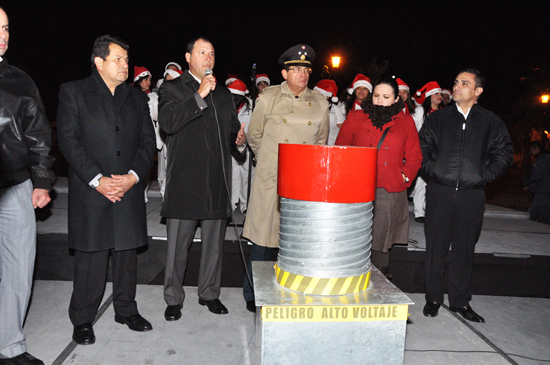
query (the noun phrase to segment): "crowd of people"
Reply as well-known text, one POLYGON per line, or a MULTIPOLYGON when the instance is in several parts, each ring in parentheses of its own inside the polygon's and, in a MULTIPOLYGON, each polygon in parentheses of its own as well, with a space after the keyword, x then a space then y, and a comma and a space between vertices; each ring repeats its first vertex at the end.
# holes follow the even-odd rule
MULTIPOLYGON (((329 107, 329 132, 326 144, 330 146, 335 145, 336 140, 342 126, 351 111, 363 110, 362 104, 368 97, 372 96, 373 88, 370 78, 362 74, 357 74, 343 95, 342 100, 338 97, 338 87, 334 80, 328 79, 321 79, 313 89, 326 97, 329 107)), ((183 73, 183 69, 177 62, 169 62, 165 67, 164 75, 156 82, 156 87, 152 87, 152 75, 147 68, 140 66, 134 66, 134 86, 143 91, 149 96, 150 115, 155 129, 158 154, 158 168, 157 173, 161 196, 164 198, 166 178, 166 168, 167 150, 165 142, 166 134, 158 125, 158 94, 160 86, 163 82, 175 79, 183 73)), ((404 114, 412 117, 418 133, 426 117, 435 111, 448 106, 452 100, 452 90, 441 88, 436 81, 429 82, 411 96, 409 86, 401 79, 397 77, 398 93, 404 114)), ((239 122, 244 125, 244 131, 248 135, 248 125, 258 97, 266 87, 271 86, 271 82, 267 74, 257 74, 252 93, 244 81, 234 74, 228 74, 224 84, 231 92, 238 115, 239 122)), ((246 215, 248 208, 248 204, 256 163, 255 154, 248 147, 243 155, 232 155, 232 179, 231 206, 233 210, 238 209, 246 215)), ((408 199, 413 202, 415 220, 420 223, 424 223, 426 182, 421 173, 415 179, 411 180, 407 190, 408 199)), ((147 192, 145 198, 147 202, 147 192)))
MULTIPOLYGON (((184 54, 187 68, 170 61, 154 88, 151 71, 142 66, 135 66, 132 85, 126 81, 130 75, 127 43, 109 35, 96 38, 91 55, 91 76, 61 85, 57 118, 59 147, 69 165, 69 247, 74 249, 74 286, 68 313, 73 326, 73 341, 84 346, 96 342, 92 324, 103 296, 109 260, 112 259, 114 321, 140 332, 153 330, 153 325, 139 314, 136 301, 137 249, 147 244, 146 193, 154 157, 158 158, 158 180, 163 201, 161 214, 167 221, 167 251, 164 286, 165 320, 179 321, 186 296, 183 285, 189 250, 197 225, 201 226, 201 255, 198 284, 198 302, 216 315, 229 313, 220 300, 223 251, 226 223, 232 211, 237 209, 246 214, 243 237, 253 244, 242 289, 248 311, 256 312, 250 262, 272 260, 279 241, 279 198, 277 194, 278 145, 282 143, 370 147, 378 149, 371 262, 387 276, 391 245, 408 243, 408 193, 412 194, 415 219, 424 224, 426 239, 426 303, 423 314, 434 318, 443 302, 445 262, 450 259, 448 279, 449 308, 470 321, 485 322, 470 306, 474 247, 480 234, 485 198, 483 187, 503 174, 512 164, 513 148, 505 124, 493 113, 476 104, 485 86, 485 78, 477 69, 467 68, 458 73, 452 91, 443 89, 433 80, 411 95, 411 89, 402 79, 383 76, 375 82, 359 73, 345 92, 346 100, 338 100, 338 88, 334 80, 323 79, 311 90, 308 85, 316 52, 309 46, 301 43, 285 51, 278 60, 284 82, 273 86, 267 74, 257 74, 252 93, 238 76, 228 77, 225 85, 217 81, 213 73, 216 57, 214 46, 205 36, 191 39, 184 54)), ((1 141, 8 141, 1 150, 0 213, 0 364, 43 364, 27 352, 22 326, 30 296, 36 246, 35 208, 47 206, 53 179, 51 149, 51 132, 37 88, 27 74, 8 64, 4 56, 8 47, 9 25, 7 14, 0 8, 0 74, 1 110, 10 128, 0 125, 1 141)), ((548 176, 548 155, 540 145, 533 144, 531 152, 537 158, 533 176, 523 184, 534 192, 537 203, 530 211, 547 217, 547 184, 539 176, 548 176)))
MULTIPOLYGON (((409 223, 408 200, 413 200, 415 221, 422 223, 426 222, 426 191, 438 197, 437 188, 450 187, 472 199, 468 209, 458 203, 457 211, 442 223, 436 214, 428 215, 426 230, 429 259, 426 272, 427 294, 424 315, 435 316, 443 300, 441 294, 442 268, 450 243, 456 241, 464 242, 465 248, 450 268, 451 286, 450 308, 470 320, 479 322, 485 320, 469 307, 469 282, 460 275, 470 277, 473 248, 481 227, 480 202, 485 200, 470 192, 480 193, 483 185, 501 175, 510 166, 512 153, 510 140, 502 121, 491 124, 498 136, 482 134, 480 138, 499 144, 495 150, 479 151, 472 156, 477 166, 481 160, 486 167, 471 171, 472 161, 463 161, 469 156, 443 155, 440 160, 450 157, 447 175, 457 173, 455 159, 461 166, 454 182, 433 174, 426 164, 442 147, 437 146, 447 137, 450 144, 455 136, 442 135, 422 147, 422 128, 433 113, 449 107, 451 121, 457 113, 466 118, 472 108, 474 116, 483 112, 476 102, 483 89, 484 76, 476 69, 467 69, 460 73, 467 79, 461 81, 470 92, 465 99, 461 92, 461 82, 458 77, 452 91, 440 87, 437 81, 430 81, 411 95, 410 88, 401 78, 382 77, 373 85, 370 78, 362 74, 357 74, 341 100, 337 97, 339 89, 333 80, 323 78, 312 90, 307 87, 315 54, 310 46, 298 45, 286 51, 279 60, 285 82, 274 87, 266 74, 257 75, 255 86, 257 92, 250 93, 244 81, 230 73, 224 83, 232 95, 237 118, 248 138, 245 150, 232 153, 231 210, 239 209, 247 215, 243 235, 252 245, 248 266, 249 272, 244 278, 243 293, 248 311, 256 311, 250 268, 251 261, 272 260, 278 246, 279 218, 278 196, 276 192, 277 172, 277 144, 282 143, 300 143, 375 147, 379 149, 378 157, 371 262, 388 277, 389 252, 393 244, 407 244, 409 223), (488 176, 486 169, 492 164, 497 173, 488 176), (435 233, 447 227, 444 235, 435 233), (463 235, 453 236, 454 231, 461 231, 463 235), (465 223, 464 214, 471 214, 465 223), (454 93, 459 99, 453 102, 454 93)), ((165 315, 167 320, 177 320, 181 315, 181 304, 184 296, 180 294, 175 302, 167 299, 168 307, 165 315)), ((463 122, 461 148, 478 138, 475 126, 463 122)), ((212 311, 219 314, 228 312, 223 305, 215 305, 212 311)), ((431 212, 447 207, 439 202, 432 207, 431 212)), ((175 285, 179 290, 183 277, 178 277, 175 285)), ((489 112, 482 118, 490 120, 495 116, 489 112)), ((159 163, 159 178, 166 175, 159 163)), ((156 112, 151 107, 151 115, 154 125, 156 112)), ((158 139, 169 138, 172 132, 166 133, 158 139)), ((186 262, 185 257, 169 261, 186 262)), ((136 67, 136 80, 142 70, 136 67)), ((155 90, 142 89, 151 95, 155 90)))

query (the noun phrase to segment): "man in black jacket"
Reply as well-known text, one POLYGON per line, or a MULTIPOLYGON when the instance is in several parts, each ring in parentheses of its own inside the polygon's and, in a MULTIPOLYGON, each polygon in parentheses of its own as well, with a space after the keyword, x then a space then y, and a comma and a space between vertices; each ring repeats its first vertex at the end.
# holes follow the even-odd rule
POLYGON ((426 282, 426 304, 423 310, 424 316, 435 317, 444 298, 444 284, 443 280, 446 258, 452 242, 452 248, 449 254, 448 292, 450 310, 461 314, 465 319, 476 322, 484 322, 483 318, 473 311, 469 304, 472 296, 470 287, 475 245, 481 232, 485 199, 484 185, 502 175, 513 163, 513 148, 506 126, 495 114, 477 105, 477 100, 483 91, 485 78, 478 70, 469 68, 459 73, 453 86, 453 97, 456 105, 432 113, 425 122, 419 134, 423 156, 422 169, 430 179, 426 191, 426 207, 425 224, 426 246, 425 278, 426 282))
POLYGON ((219 299, 220 292, 222 255, 226 220, 230 213, 231 169, 231 148, 242 148, 245 141, 244 124, 240 125, 231 94, 228 89, 217 83, 212 73, 215 63, 215 54, 213 44, 205 38, 195 38, 188 44, 186 57, 189 67, 178 79, 164 82, 159 92, 159 125, 167 134, 167 174, 165 197, 161 215, 167 218, 167 253, 164 288, 164 298, 168 306, 165 312, 165 320, 174 321, 180 318, 185 294, 182 286, 187 262, 189 248, 194 238, 196 225, 200 222, 202 247, 198 286, 199 304, 207 306, 210 311, 216 314, 227 314, 227 309, 219 299))
POLYGON ((68 209, 69 247, 75 250, 74 271, 74 288, 69 308, 69 316, 74 327, 72 340, 81 345, 93 344, 95 340, 92 324, 103 296, 108 268, 109 256, 112 256, 113 286, 113 304, 116 322, 123 324, 136 331, 147 331, 152 329, 151 324, 139 314, 135 300, 137 276, 137 248, 148 244, 144 191, 156 149, 155 135, 149 112, 146 94, 126 83, 128 75, 128 45, 117 38, 106 35, 96 39, 92 53, 92 75, 84 79, 63 84, 60 89, 57 121, 59 146, 69 165, 69 204, 68 209))
POLYGON ((9 24, 7 14, 0 7, 0 363, 38 365, 44 363, 28 353, 24 334, 22 328, 30 299, 36 249, 36 223, 34 209, 46 206, 50 201, 49 191, 54 179, 54 174, 51 168, 55 159, 50 155, 51 143, 51 132, 37 87, 25 73, 12 66, 3 58, 9 44, 9 24))

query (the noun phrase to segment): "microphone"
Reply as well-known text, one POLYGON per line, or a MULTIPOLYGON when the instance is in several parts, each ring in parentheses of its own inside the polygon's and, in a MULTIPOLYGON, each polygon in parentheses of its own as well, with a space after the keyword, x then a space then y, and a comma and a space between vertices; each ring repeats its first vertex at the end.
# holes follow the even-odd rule
MULTIPOLYGON (((211 75, 213 74, 213 70, 209 68, 207 68, 206 70, 205 68, 204 75, 206 76, 211 75)), ((210 93, 214 92, 214 89, 213 89, 209 91, 211 92, 210 93)))

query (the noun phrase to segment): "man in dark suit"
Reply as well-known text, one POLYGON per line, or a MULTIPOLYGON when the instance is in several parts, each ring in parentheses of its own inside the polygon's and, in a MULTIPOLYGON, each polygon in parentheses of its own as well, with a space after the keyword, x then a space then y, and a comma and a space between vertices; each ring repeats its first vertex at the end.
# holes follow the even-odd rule
POLYGON ((57 120, 59 146, 69 165, 69 247, 75 250, 74 271, 74 289, 69 308, 69 316, 74 326, 73 339, 79 344, 93 344, 95 340, 92 324, 103 295, 107 275, 109 255, 112 255, 113 287, 113 302, 116 322, 128 325, 130 329, 137 331, 147 331, 153 328, 138 312, 136 301, 137 262, 136 249, 147 244, 146 211, 143 195, 156 148, 154 131, 149 112, 146 94, 125 83, 128 76, 128 45, 119 39, 111 36, 102 36, 95 41, 91 59, 92 63, 92 75, 85 79, 61 85, 57 120))
POLYGON ((167 257, 165 273, 164 297, 168 306, 165 312, 165 320, 174 321, 180 318, 185 294, 182 286, 188 257, 188 251, 194 237, 196 226, 200 221, 202 247, 198 286, 199 304, 207 306, 210 311, 217 314, 227 314, 227 308, 219 301, 223 244, 227 219, 230 213, 231 169, 231 148, 244 149, 245 136, 244 125, 240 125, 231 95, 228 89, 217 83, 211 72, 215 63, 215 53, 211 42, 204 38, 195 38, 188 44, 186 58, 190 68, 178 78, 164 83, 159 92, 159 125, 167 134, 167 177, 164 204, 160 215, 167 218, 167 257))

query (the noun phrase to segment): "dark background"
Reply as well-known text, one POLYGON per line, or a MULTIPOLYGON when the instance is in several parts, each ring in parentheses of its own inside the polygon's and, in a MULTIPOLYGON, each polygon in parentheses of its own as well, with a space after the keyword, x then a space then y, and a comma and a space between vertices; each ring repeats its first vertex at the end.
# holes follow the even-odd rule
MULTIPOLYGON (((528 170, 530 159, 526 151, 527 142, 533 138, 545 137, 544 130, 550 130, 547 108, 540 103, 540 96, 550 88, 550 1, 443 0, 435 1, 277 1, 245 2, 169 1, 54 1, 0 0, 10 19, 10 44, 6 56, 10 63, 26 71, 36 82, 41 92, 54 132, 58 90, 61 83, 87 77, 90 73, 90 55, 93 42, 99 35, 108 34, 123 37, 130 45, 131 79, 134 65, 145 66, 151 71, 155 80, 161 77, 167 62, 176 61, 185 67, 185 49, 190 38, 201 34, 211 39, 216 51, 215 73, 222 82, 230 72, 249 82, 252 64, 256 62, 258 73, 268 73, 274 85, 282 81, 276 59, 288 48, 298 43, 310 44, 317 53, 310 88, 320 79, 324 65, 330 65, 330 57, 336 54, 342 57, 340 69, 331 73, 341 89, 348 86, 357 72, 361 71, 372 77, 372 71, 387 65, 386 73, 406 80, 413 92, 429 81, 438 81, 442 87, 450 88, 458 72, 465 67, 476 67, 486 74, 488 82, 479 103, 501 116, 507 125, 514 141, 517 162, 507 174, 486 187, 488 202, 525 211, 530 203, 529 196, 518 187, 528 170)), ((527 286, 515 279, 527 277, 525 268, 500 267, 491 262, 488 271, 476 270, 482 279, 474 280, 493 292, 474 288, 474 292, 495 295, 526 295, 526 290, 538 290, 549 281, 539 280, 547 269, 547 260, 525 262, 530 268, 534 285, 527 286), (520 294, 494 293, 496 279, 508 279, 506 289, 519 288, 520 294)), ((61 280, 50 271, 61 255, 66 258, 62 280, 71 280, 70 256, 66 255, 66 237, 52 237, 41 235, 38 244, 37 277, 61 280)), ((159 243, 150 242, 149 249, 152 254, 139 256, 150 269, 143 273, 140 283, 161 283, 163 262, 159 243)), ((405 274, 393 273, 397 284, 412 286, 411 292, 424 290, 415 286, 423 277, 409 274, 422 272, 421 261, 414 258, 403 266, 405 274)), ((224 286, 242 285, 241 266, 223 272, 239 272, 225 277, 224 286), (233 285, 226 281, 232 278, 236 280, 233 285)), ((240 265, 239 252, 226 252, 226 260, 240 265)), ((57 155, 56 172, 63 175, 63 158, 57 155)), ((400 259, 398 250, 392 250, 392 263, 400 259)), ((545 293, 528 292, 532 296, 549 296, 545 293)))
POLYGON ((544 137, 544 130, 550 130, 550 122, 546 107, 540 103, 540 96, 550 89, 550 2, 473 0, 408 1, 299 1, 222 2, 192 1, 54 1, 0 0, 10 19, 10 43, 6 56, 10 63, 26 71, 36 82, 42 94, 49 118, 54 128, 59 84, 86 77, 90 74, 90 55, 93 42, 98 36, 105 34, 120 36, 130 44, 130 78, 133 78, 133 65, 145 66, 152 72, 154 80, 161 78, 167 61, 176 61, 185 67, 185 49, 190 38, 200 34, 210 38, 216 50, 215 74, 222 83, 228 73, 234 73, 249 83, 252 63, 256 63, 258 73, 268 73, 274 85, 282 81, 277 59, 288 48, 298 43, 310 44, 317 53, 310 88, 320 79, 324 64, 328 66, 341 91, 350 84, 355 74, 360 71, 372 77, 376 68, 387 66, 386 73, 406 80, 413 92, 429 81, 438 81, 443 88, 451 88, 458 71, 466 67, 476 67, 486 74, 488 82, 479 103, 500 115, 508 126, 513 139, 518 166, 530 159, 525 149, 530 139, 544 137), (336 54, 342 57, 340 69, 334 71, 330 66, 330 57, 336 54))

